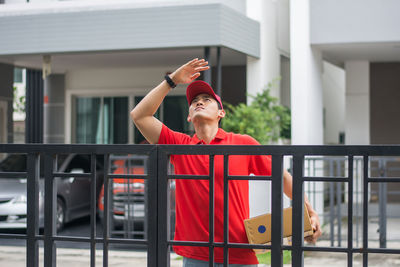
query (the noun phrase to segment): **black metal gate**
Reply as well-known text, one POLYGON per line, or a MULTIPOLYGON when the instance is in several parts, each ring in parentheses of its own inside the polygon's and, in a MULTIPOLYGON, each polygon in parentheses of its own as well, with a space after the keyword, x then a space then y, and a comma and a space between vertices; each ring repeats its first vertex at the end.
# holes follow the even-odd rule
MULTIPOLYGON (((368 266, 368 253, 400 254, 400 249, 368 248, 368 183, 377 183, 400 182, 400 177, 390 177, 370 178, 370 156, 400 156, 400 146, 196 146, 152 145, 19 145, 4 144, 0 146, 0 153, 27 153, 27 171, 23 173, 11 172, 0 172, 0 178, 12 178, 27 177, 27 235, 1 234, 0 238, 17 238, 27 240, 26 253, 28 267, 35 267, 39 265, 39 239, 44 241, 44 266, 56 266, 56 241, 73 241, 90 243, 91 253, 91 266, 95 266, 95 254, 96 244, 103 244, 103 266, 108 266, 108 258, 109 244, 115 243, 126 244, 141 244, 147 247, 147 265, 151 267, 156 266, 169 266, 169 249, 171 245, 190 246, 204 246, 209 248, 210 266, 213 266, 214 247, 222 247, 224 251, 224 266, 228 266, 227 261, 230 248, 264 248, 271 249, 272 266, 283 266, 282 251, 287 250, 292 251, 292 266, 304 266, 304 251, 318 251, 347 253, 347 266, 353 266, 353 254, 363 254, 363 266, 368 266), (354 156, 363 157, 363 248, 353 248, 353 206, 348 204, 348 234, 347 247, 317 247, 303 246, 303 235, 304 181, 343 182, 348 184, 348 202, 353 204, 353 166, 354 156), (214 198, 213 174, 215 155, 222 155, 224 159, 224 242, 214 242, 214 217, 209 215, 210 237, 209 242, 169 241, 168 194, 168 179, 209 179, 210 199, 214 198), (91 154, 91 173, 74 174, 82 178, 91 179, 91 226, 90 237, 85 238, 58 236, 55 230, 55 196, 54 177, 69 177, 70 174, 58 173, 55 164, 56 154, 91 154), (228 180, 264 180, 271 181, 272 231, 272 245, 254 245, 230 243, 228 235, 228 180), (144 178, 147 182, 146 191, 147 239, 121 239, 109 237, 109 207, 108 180, 117 177, 129 179, 144 178), (283 156, 293 156, 293 220, 302 223, 293 223, 292 245, 283 245, 282 238, 283 156), (272 176, 232 176, 228 174, 228 159, 229 155, 272 155, 272 176), (347 156, 348 170, 346 177, 304 177, 304 156, 347 156), (210 176, 176 175, 169 173, 169 156, 179 154, 189 155, 194 154, 209 155, 210 176), (148 168, 146 175, 124 174, 109 174, 108 159, 111 154, 135 154, 148 156, 148 168), (96 237, 96 155, 104 155, 105 216, 103 238, 96 237), (44 226, 44 235, 39 234, 38 215, 40 157, 44 158, 45 199, 44 226)), ((211 200, 208 214, 213 214, 214 208, 211 200)))

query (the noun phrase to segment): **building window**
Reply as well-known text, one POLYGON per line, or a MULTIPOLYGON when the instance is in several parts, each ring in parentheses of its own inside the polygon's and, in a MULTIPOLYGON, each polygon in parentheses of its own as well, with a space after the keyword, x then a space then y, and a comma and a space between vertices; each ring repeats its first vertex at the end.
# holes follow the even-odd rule
POLYGON ((75 143, 108 144, 124 144, 128 143, 128 97, 77 97, 75 100, 75 143))
MULTIPOLYGON (((187 121, 188 110, 188 106, 186 96, 166 96, 160 108, 156 111, 155 117, 162 121, 166 125, 172 130, 189 134, 193 134, 190 129, 190 125, 187 121)), ((135 126, 134 135, 134 142, 137 144, 144 143, 145 139, 135 126)), ((143 98, 143 96, 136 96, 135 99, 135 105, 139 103, 143 98)))
POLYGON ((19 68, 14 68, 14 83, 22 83, 23 81, 23 69, 19 68))

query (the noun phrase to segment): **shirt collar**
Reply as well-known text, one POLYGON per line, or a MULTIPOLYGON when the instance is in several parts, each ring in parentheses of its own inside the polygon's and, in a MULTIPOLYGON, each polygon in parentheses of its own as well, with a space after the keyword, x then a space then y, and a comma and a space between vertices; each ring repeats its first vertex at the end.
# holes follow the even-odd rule
MULTIPOLYGON (((213 142, 213 141, 218 139, 221 140, 225 139, 225 138, 227 134, 223 129, 219 128, 215 137, 214 138, 211 142, 212 144, 213 142)), ((195 133, 191 140, 190 144, 200 144, 200 143, 204 144, 204 141, 199 139, 195 133)))

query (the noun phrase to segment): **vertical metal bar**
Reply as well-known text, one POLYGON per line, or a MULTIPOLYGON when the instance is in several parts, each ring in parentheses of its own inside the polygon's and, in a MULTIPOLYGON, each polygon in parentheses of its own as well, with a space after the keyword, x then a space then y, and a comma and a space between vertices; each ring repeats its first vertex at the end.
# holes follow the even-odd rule
MULTIPOLYGON (((334 245, 334 219, 335 221, 334 214, 334 182, 329 182, 329 192, 330 196, 329 200, 330 208, 329 212, 330 214, 330 239, 331 247, 335 246, 334 245)), ((333 163, 335 163, 331 160, 329 161, 330 171, 330 177, 333 177, 333 163)))
MULTIPOLYGON (((114 179, 110 178, 108 179, 109 183, 109 191, 108 189, 109 197, 109 202, 108 206, 109 208, 108 215, 110 219, 109 220, 110 238, 115 232, 115 228, 114 221, 113 216, 114 218, 114 210, 115 206, 114 199, 114 190, 113 192, 114 184, 114 179)), ((107 159, 108 161, 108 174, 113 172, 113 170, 111 170, 112 166, 111 161, 111 155, 108 155, 107 159)))
POLYGON ((27 260, 26 258, 27 267, 38 267, 39 259, 38 252, 39 248, 38 246, 38 242, 36 238, 38 234, 38 221, 39 213, 38 215, 39 189, 40 161, 40 156, 37 154, 29 153, 27 156, 27 247, 26 245, 27 253, 27 260))
MULTIPOLYGON (((145 181, 145 189, 147 193, 146 194, 144 201, 144 206, 146 211, 144 215, 144 225, 143 229, 144 233, 143 234, 143 238, 148 241, 148 221, 149 207, 148 209, 149 201, 149 193, 150 191, 150 198, 157 195, 157 191, 155 190, 152 192, 151 190, 149 191, 148 186, 150 174, 149 166, 148 161, 149 163, 148 158, 143 159, 143 164, 148 178, 145 181)), ((156 174, 157 167, 156 162, 157 164, 157 155, 155 149, 152 150, 154 150, 153 154, 154 153, 153 157, 155 157, 153 160, 153 165, 152 171, 154 171, 155 173, 155 178, 157 174, 157 172, 156 174)), ((157 207, 157 198, 154 198, 155 202, 155 204, 151 205, 153 206, 155 211, 157 207)), ((156 179, 152 182, 156 184, 156 179)), ((152 220, 156 223, 156 219, 152 220)), ((156 234, 156 228, 154 230, 156 234)), ((149 154, 150 158, 151 154, 149 154)), ((167 199, 170 200, 170 198, 167 199)))
POLYGON ((229 155, 224 155, 224 229, 224 252, 223 250, 224 256, 224 260, 223 265, 224 267, 228 267, 229 259, 229 251, 228 247, 229 239, 229 182, 228 178, 229 172, 229 155))
POLYGON ((282 165, 283 155, 272 155, 272 188, 271 201, 272 205, 271 224, 271 266, 283 266, 282 238, 283 234, 283 216, 282 212, 283 204, 283 172, 282 165))
POLYGON ((96 251, 96 240, 95 242, 96 234, 96 199, 96 182, 97 178, 96 165, 96 156, 95 154, 91 154, 91 161, 90 159, 91 165, 91 192, 90 213, 90 263, 91 267, 95 267, 96 251))
MULTIPOLYGON (((131 214, 131 205, 134 206, 133 201, 135 200, 134 199, 131 195, 131 188, 130 183, 131 185, 131 179, 125 179, 125 184, 124 182, 126 193, 127 191, 127 198, 124 199, 124 212, 125 222, 124 233, 125 237, 129 239, 133 237, 132 232, 133 230, 134 232, 134 227, 133 225, 133 229, 131 229, 131 220, 134 216, 135 215, 131 214)), ((129 158, 128 161, 128 168, 130 167, 129 164, 129 158)), ((126 173, 129 174, 129 168, 126 173)), ((126 160, 125 163, 125 168, 127 167, 126 164, 126 160)), ((133 224, 134 226, 134 221, 133 224)))
POLYGON ((363 265, 364 267, 368 267, 368 251, 367 253, 368 245, 368 196, 369 192, 368 192, 369 164, 369 157, 364 155, 363 160, 363 265))
POLYGON ((222 72, 221 55, 221 47, 217 47, 217 79, 216 86, 217 96, 218 94, 221 98, 222 96, 222 72))
MULTIPOLYGON (((133 194, 133 189, 131 189, 131 188, 131 184, 132 186, 134 181, 133 179, 127 179, 128 183, 128 216, 129 220, 128 221, 128 233, 129 233, 128 237, 130 238, 134 238, 134 234, 136 229, 135 226, 135 219, 136 221, 135 214, 135 198, 134 194, 132 195, 131 194, 131 190, 133 194), (132 206, 132 211, 131 209, 132 206)), ((128 160, 128 168, 127 172, 129 175, 129 172, 131 169, 132 168, 130 160, 128 160)))
POLYGON ((158 186, 157 190, 158 194, 158 216, 157 220, 158 224, 157 230, 158 238, 158 245, 157 254, 158 252, 157 266, 161 266, 170 267, 170 254, 168 253, 167 232, 167 199, 168 181, 166 178, 167 172, 168 156, 166 151, 162 147, 158 147, 158 169, 157 182, 158 186))
POLYGON ((337 232, 338 238, 338 245, 340 248, 341 244, 341 220, 342 222, 341 213, 341 182, 337 182, 336 184, 336 188, 337 206, 337 220, 338 234, 337 232))
POLYGON ((214 266, 214 155, 209 155, 209 266, 212 267, 214 266))
POLYGON ((360 194, 359 187, 359 168, 360 162, 358 159, 354 162, 356 162, 355 173, 355 183, 356 183, 355 188, 356 202, 355 200, 356 214, 356 246, 359 247, 359 192, 360 194))
POLYGON ((293 160, 293 187, 292 191, 293 207, 293 214, 292 218, 293 222, 297 222, 292 224, 292 233, 293 237, 292 252, 292 267, 303 267, 304 265, 303 243, 304 233, 304 222, 303 218, 304 210, 304 194, 303 173, 304 155, 294 155, 293 160))
MULTIPOLYGON (((158 251, 157 242, 157 230, 158 225, 157 222, 158 206, 157 170, 158 166, 157 157, 157 148, 158 147, 154 146, 151 151, 149 155, 149 159, 146 165, 147 167, 147 172, 146 195, 145 195, 147 203, 146 207, 145 215, 147 218, 147 222, 148 226, 144 229, 147 229, 147 267, 154 267, 159 266, 157 263, 157 249, 158 251)), ((164 173, 164 176, 161 176, 163 180, 167 180, 164 173)))
POLYGON ((205 60, 209 62, 210 69, 205 71, 204 72, 204 81, 210 84, 211 86, 212 79, 211 74, 212 68, 211 70, 210 48, 211 47, 205 47, 204 50, 204 56, 205 60))
POLYGON ((33 85, 32 74, 30 70, 26 70, 26 106, 26 110, 25 129, 26 129, 25 140, 26 143, 31 143, 32 137, 32 133, 33 129, 32 125, 33 121, 32 116, 33 118, 32 109, 32 103, 33 85))
MULTIPOLYGON (((379 240, 380 248, 386 248, 386 232, 387 204, 387 183, 379 183, 379 236, 379 240)), ((380 177, 385 177, 387 176, 386 167, 386 161, 383 159, 379 159, 379 171, 380 177)))
POLYGON ((329 214, 330 212, 330 241, 332 248, 334 245, 334 232, 335 228, 334 227, 335 217, 334 210, 335 212, 334 205, 334 182, 329 182, 330 197, 329 201, 330 207, 329 214))
POLYGON ((44 235, 44 266, 56 266, 56 246, 53 238, 56 234, 56 205, 57 201, 56 194, 56 184, 53 179, 53 169, 55 169, 55 161, 52 155, 45 153, 44 156, 44 191, 45 189, 44 196, 44 235))
POLYGON ((353 255, 352 251, 353 247, 353 156, 348 156, 348 232, 347 257, 348 267, 352 267, 353 259, 353 255))
POLYGON ((110 198, 109 189, 110 191, 108 175, 109 171, 109 154, 105 154, 104 157, 104 169, 103 176, 104 186, 103 211, 103 263, 103 267, 108 267, 109 243, 110 231, 110 198))

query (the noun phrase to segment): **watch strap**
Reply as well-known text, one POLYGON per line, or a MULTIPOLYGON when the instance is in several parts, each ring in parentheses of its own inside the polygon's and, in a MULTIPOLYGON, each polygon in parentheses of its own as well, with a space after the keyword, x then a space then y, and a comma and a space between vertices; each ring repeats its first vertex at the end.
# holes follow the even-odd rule
POLYGON ((177 86, 173 81, 168 74, 166 75, 164 76, 166 77, 164 77, 166 81, 169 85, 171 88, 175 88, 177 86))

